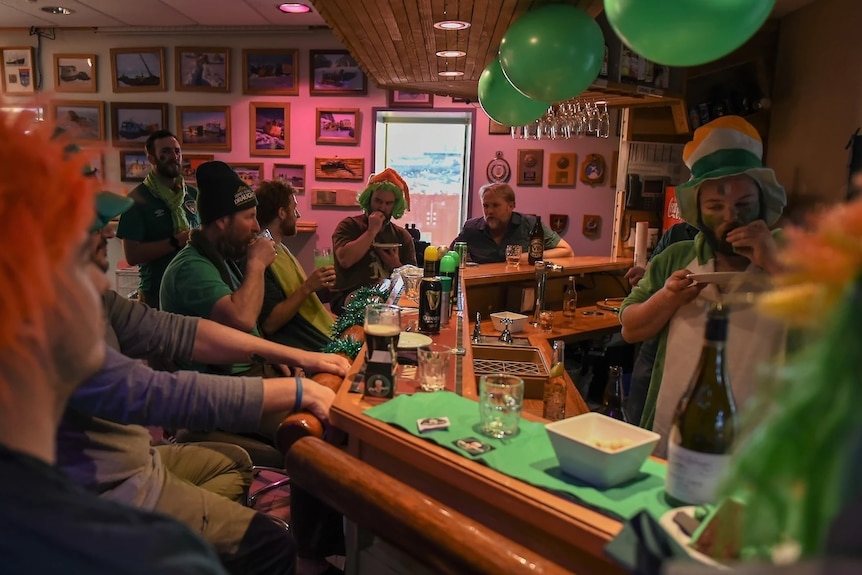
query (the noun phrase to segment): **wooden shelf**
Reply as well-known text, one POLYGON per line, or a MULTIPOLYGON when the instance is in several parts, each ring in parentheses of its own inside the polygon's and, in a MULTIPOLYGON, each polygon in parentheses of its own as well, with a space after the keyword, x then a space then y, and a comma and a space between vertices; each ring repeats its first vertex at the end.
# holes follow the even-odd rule
POLYGON ((318 226, 316 222, 297 222, 297 233, 312 233, 316 232, 318 226))

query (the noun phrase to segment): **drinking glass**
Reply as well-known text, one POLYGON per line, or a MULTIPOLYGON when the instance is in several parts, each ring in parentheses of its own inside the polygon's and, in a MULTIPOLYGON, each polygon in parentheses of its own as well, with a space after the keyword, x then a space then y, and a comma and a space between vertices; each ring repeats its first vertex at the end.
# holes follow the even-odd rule
POLYGON ((523 251, 523 247, 520 245, 506 245, 506 261, 508 266, 519 267, 520 261, 523 251))
POLYGON ((479 403, 480 429, 483 434, 497 438, 509 437, 517 433, 519 425, 519 420, 522 408, 524 391, 524 381, 519 377, 508 374, 488 374, 480 376, 480 396, 479 403))
POLYGON ((418 373, 421 390, 430 392, 439 391, 445 389, 446 378, 448 371, 450 358, 452 354, 452 349, 444 345, 433 343, 426 346, 419 347, 417 351, 418 367, 418 373))
POLYGON ((404 274, 402 276, 404 283, 404 296, 410 300, 418 302, 420 285, 422 278, 422 274, 404 274))
POLYGON ((332 249, 328 247, 316 249, 314 251, 314 265, 316 269, 322 267, 334 265, 334 255, 332 249))
POLYGON ((264 228, 257 234, 256 238, 259 239, 267 239, 271 241, 274 241, 271 233, 269 229, 268 228, 264 228))
POLYGON ((542 332, 550 332, 553 330, 554 316, 554 312, 549 310, 545 310, 540 312, 539 317, 539 326, 542 332))
POLYGON ((394 364, 396 360, 397 341, 401 333, 400 310, 398 306, 382 304, 371 304, 366 307, 364 326, 366 341, 366 362, 376 361, 383 363, 390 361, 394 364))

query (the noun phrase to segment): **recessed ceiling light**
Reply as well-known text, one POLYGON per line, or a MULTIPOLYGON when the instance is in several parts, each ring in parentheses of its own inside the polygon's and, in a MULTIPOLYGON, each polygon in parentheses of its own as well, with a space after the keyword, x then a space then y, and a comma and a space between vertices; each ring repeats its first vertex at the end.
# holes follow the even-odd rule
POLYGON ((459 50, 443 50, 436 52, 436 56, 446 58, 453 58, 466 56, 466 52, 459 50))
POLYGON ((445 30, 461 30, 469 28, 471 25, 469 22, 456 20, 446 20, 434 23, 434 27, 438 29, 445 30))
POLYGON ((440 71, 442 72, 438 72, 438 75, 442 77, 459 77, 464 75, 464 72, 458 71, 440 71))
POLYGON ((278 6, 278 8, 281 12, 293 14, 299 14, 311 12, 311 8, 305 4, 301 3, 283 3, 278 6))
POLYGON ((57 15, 71 15, 74 11, 70 9, 60 6, 46 6, 41 8, 42 11, 52 14, 57 15))

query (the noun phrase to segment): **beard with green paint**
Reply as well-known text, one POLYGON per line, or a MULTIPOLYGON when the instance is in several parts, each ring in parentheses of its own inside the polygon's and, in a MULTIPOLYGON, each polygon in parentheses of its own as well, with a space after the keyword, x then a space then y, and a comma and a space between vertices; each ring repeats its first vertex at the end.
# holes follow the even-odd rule
POLYGON ((737 255, 736 250, 726 239, 729 232, 763 218, 761 192, 755 180, 745 174, 702 182, 698 192, 699 226, 709 244, 717 254, 737 255))

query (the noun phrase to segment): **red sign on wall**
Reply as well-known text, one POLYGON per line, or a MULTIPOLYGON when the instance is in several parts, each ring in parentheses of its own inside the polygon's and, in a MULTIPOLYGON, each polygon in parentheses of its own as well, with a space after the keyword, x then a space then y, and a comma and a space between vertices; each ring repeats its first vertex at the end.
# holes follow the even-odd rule
POLYGON ((663 219, 663 226, 662 233, 666 232, 671 227, 676 224, 681 223, 684 221, 680 216, 679 209, 675 195, 675 189, 672 185, 665 188, 665 197, 663 219))

